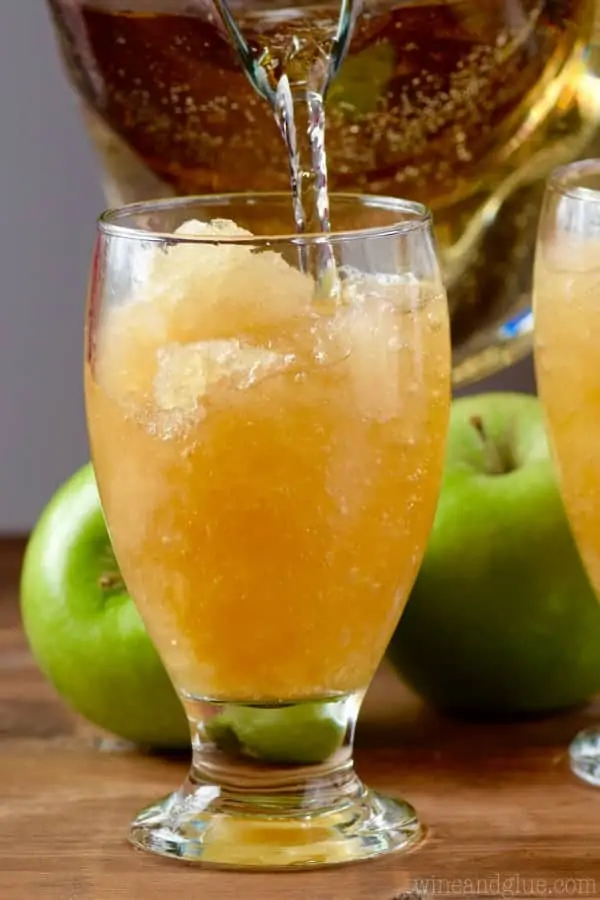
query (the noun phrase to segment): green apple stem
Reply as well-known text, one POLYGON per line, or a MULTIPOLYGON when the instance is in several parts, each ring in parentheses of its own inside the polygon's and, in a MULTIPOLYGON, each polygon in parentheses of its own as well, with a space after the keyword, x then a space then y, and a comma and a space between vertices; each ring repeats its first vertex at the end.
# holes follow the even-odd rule
POLYGON ((104 590, 124 589, 124 583, 121 574, 117 571, 112 572, 105 572, 100 575, 99 582, 100 587, 104 590))
POLYGON ((470 423, 475 429, 481 440, 483 453, 487 471, 491 474, 506 474, 512 471, 513 467, 510 461, 504 458, 499 448, 489 437, 484 426, 482 416, 475 415, 470 418, 470 423))
POLYGON ((102 568, 98 580, 98 584, 101 590, 106 592, 112 595, 126 590, 125 584, 117 563, 111 546, 109 545, 104 550, 99 561, 102 568))

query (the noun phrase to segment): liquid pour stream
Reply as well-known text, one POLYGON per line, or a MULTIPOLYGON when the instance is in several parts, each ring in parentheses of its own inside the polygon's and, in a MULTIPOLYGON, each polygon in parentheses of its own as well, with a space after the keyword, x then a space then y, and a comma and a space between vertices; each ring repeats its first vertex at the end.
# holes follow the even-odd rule
MULTIPOLYGON (((242 34, 226 0, 215 0, 215 4, 247 77, 257 92, 269 103, 285 143, 288 155, 294 219, 298 233, 327 233, 331 231, 325 140, 325 115, 324 104, 327 91, 346 54, 363 0, 341 0, 339 22, 326 23, 321 19, 315 22, 299 20, 298 28, 286 30, 284 42, 266 39, 258 45, 250 46, 242 34)), ((329 298, 336 295, 339 289, 332 246, 325 240, 311 248, 301 247, 300 266, 316 278, 316 298, 329 298)))

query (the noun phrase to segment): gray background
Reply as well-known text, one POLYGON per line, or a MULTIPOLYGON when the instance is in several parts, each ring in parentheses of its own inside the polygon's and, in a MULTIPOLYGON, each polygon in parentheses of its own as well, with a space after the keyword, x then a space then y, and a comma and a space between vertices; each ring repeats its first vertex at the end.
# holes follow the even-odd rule
MULTIPOLYGON (((28 530, 54 489, 87 458, 81 387, 82 324, 87 268, 94 231, 94 219, 102 204, 97 164, 80 123, 76 102, 62 75, 44 0, 0 0, 0 273, 2 288, 0 307, 0 532, 13 533, 28 530)), ((531 365, 528 361, 485 386, 527 389, 532 387, 531 365)))

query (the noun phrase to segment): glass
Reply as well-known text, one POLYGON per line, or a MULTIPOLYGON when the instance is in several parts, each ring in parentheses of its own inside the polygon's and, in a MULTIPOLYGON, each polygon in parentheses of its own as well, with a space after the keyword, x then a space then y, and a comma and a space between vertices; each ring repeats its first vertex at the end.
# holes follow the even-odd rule
MULTIPOLYGON (((530 287, 535 233, 546 176, 556 166, 583 156, 600 155, 600 59, 595 26, 596 0, 427 0, 365 0, 348 56, 330 90, 327 106, 327 143, 330 188, 408 197, 428 204, 433 212, 451 308, 455 383, 467 383, 514 361, 531 349, 530 287)), ((266 103, 254 93, 224 35, 211 0, 49 0, 65 68, 79 96, 87 129, 103 161, 105 190, 111 205, 163 196, 229 191, 289 189, 284 144, 266 103)), ((248 37, 266 35, 276 43, 338 21, 340 0, 271 1, 229 0, 231 8, 248 37)))
MULTIPOLYGON (((545 413, 562 495, 575 540, 594 590, 600 598, 600 373, 598 366, 598 352, 600 345, 600 160, 587 160, 558 169, 549 181, 541 215, 534 278, 535 358, 537 379, 545 413)), ((571 769, 585 781, 600 787, 600 731, 599 727, 581 732, 570 746, 571 769)))
POLYGON ((342 863, 412 846, 422 834, 417 817, 407 802, 386 799, 365 788, 353 771, 353 733, 361 702, 404 606, 421 560, 434 514, 442 472, 450 390, 450 353, 447 308, 427 211, 420 205, 384 198, 334 194, 331 207, 341 231, 330 235, 293 235, 290 194, 244 194, 138 204, 102 216, 91 278, 85 358, 85 394, 91 449, 103 507, 121 572, 182 700, 189 719, 193 750, 191 772, 180 790, 141 813, 131 828, 132 843, 160 854, 222 866, 277 868, 342 863), (310 271, 327 243, 335 262, 340 291, 317 292, 310 271), (227 219, 249 231, 233 233, 227 219))

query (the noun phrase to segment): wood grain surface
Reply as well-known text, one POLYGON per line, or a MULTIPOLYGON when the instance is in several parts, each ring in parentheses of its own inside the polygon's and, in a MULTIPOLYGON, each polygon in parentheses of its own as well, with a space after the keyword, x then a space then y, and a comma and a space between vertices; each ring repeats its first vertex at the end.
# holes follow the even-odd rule
POLYGON ((378 789, 407 797, 430 828, 426 841, 412 853, 321 872, 264 875, 217 872, 160 860, 131 850, 125 839, 129 819, 140 806, 172 789, 184 775, 186 760, 153 757, 108 743, 69 713, 35 668, 19 625, 18 586, 22 541, 0 541, 0 900, 174 900, 180 898, 211 900, 425 900, 431 898, 477 898, 548 897, 572 900, 600 898, 600 792, 582 785, 568 772, 566 745, 578 728, 600 720, 600 705, 535 722, 511 724, 460 724, 435 715, 407 692, 387 669, 380 672, 370 692, 360 722, 355 762, 362 777, 378 789))

